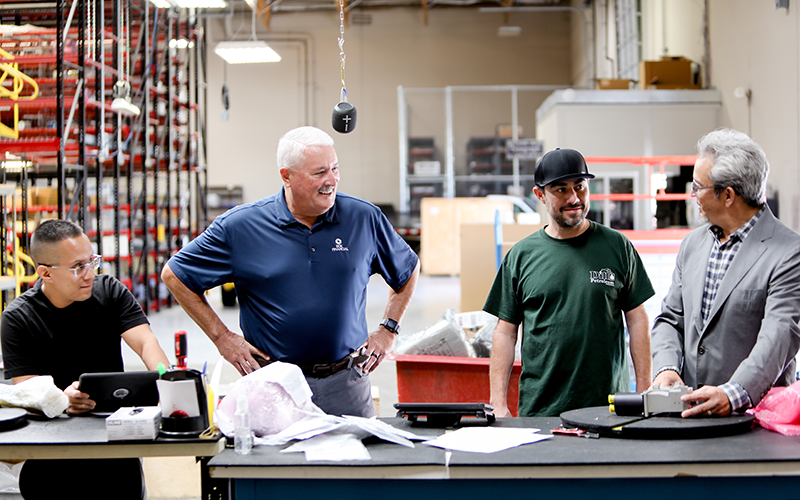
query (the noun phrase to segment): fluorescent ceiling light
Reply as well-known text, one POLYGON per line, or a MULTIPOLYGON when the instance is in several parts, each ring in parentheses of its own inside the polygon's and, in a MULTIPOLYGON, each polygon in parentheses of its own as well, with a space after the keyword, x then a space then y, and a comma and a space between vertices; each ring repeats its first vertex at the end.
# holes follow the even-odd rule
POLYGON ((278 54, 263 41, 224 41, 218 43, 214 49, 215 53, 221 57, 230 64, 279 62, 281 58, 278 54))
POLYGON ((155 7, 160 8, 168 8, 172 7, 172 4, 167 0, 150 0, 150 1, 155 7))
POLYGON ((184 39, 171 39, 169 43, 169 47, 181 49, 192 48, 194 47, 194 42, 184 39))
POLYGON ((172 0, 178 7, 183 8, 226 8, 227 4, 225 0, 172 0))

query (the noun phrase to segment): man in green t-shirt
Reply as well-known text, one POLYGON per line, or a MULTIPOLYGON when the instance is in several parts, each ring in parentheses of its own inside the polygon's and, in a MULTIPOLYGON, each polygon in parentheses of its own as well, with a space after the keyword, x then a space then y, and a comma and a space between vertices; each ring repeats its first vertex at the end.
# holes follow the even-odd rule
POLYGON ((623 315, 630 335, 630 349, 635 371, 637 391, 645 390, 651 385, 651 371, 649 324, 643 303, 655 293, 639 256, 630 241, 619 232, 586 219, 589 208, 589 179, 594 178, 588 171, 584 158, 575 150, 557 149, 546 154, 536 166, 534 194, 547 208, 550 224, 516 244, 505 257, 484 306, 485 311, 500 318, 494 333, 490 369, 491 402, 498 417, 510 416, 507 401, 508 385, 520 323, 522 335, 519 416, 557 416, 564 411, 607 404, 607 395, 630 389, 626 355, 623 315))

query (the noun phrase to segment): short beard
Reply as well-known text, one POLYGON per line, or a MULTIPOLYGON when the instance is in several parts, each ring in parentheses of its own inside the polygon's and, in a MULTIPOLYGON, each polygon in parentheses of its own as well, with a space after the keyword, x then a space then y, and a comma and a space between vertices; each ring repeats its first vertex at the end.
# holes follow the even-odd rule
MULTIPOLYGON (((586 219, 587 207, 583 205, 582 211, 579 217, 575 218, 569 218, 562 215, 560 211, 555 213, 550 213, 550 216, 557 225, 563 228, 572 228, 580 226, 586 219)), ((574 206, 572 207, 564 207, 567 208, 575 208, 574 206)))

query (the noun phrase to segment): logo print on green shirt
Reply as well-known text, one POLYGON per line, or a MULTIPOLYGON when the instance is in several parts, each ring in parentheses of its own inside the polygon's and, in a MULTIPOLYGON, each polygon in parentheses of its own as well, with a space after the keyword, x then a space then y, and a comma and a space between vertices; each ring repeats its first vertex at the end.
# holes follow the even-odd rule
POLYGON ((615 275, 610 269, 606 268, 599 271, 590 271, 590 283, 598 283, 613 287, 615 284, 615 275))

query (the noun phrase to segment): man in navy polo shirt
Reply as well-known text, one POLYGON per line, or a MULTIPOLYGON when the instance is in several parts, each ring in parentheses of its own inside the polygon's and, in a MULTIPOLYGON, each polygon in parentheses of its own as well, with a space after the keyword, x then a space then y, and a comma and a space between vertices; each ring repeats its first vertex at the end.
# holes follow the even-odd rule
POLYGON ((339 180, 338 161, 331 136, 315 127, 302 127, 290 131, 279 141, 277 159, 284 188, 279 193, 255 202, 241 205, 216 218, 210 227, 168 261, 161 276, 180 304, 216 345, 220 353, 244 376, 259 367, 256 356, 300 365, 312 390, 314 403, 331 415, 375 416, 368 376, 391 350, 401 321, 415 289, 419 271, 418 257, 397 234, 378 208, 368 202, 336 191, 339 180), (244 337, 229 331, 205 299, 204 292, 216 286, 233 282, 240 304, 240 323, 244 337), (374 273, 379 273, 391 288, 383 320, 376 330, 369 332, 365 315, 367 283, 374 273))

